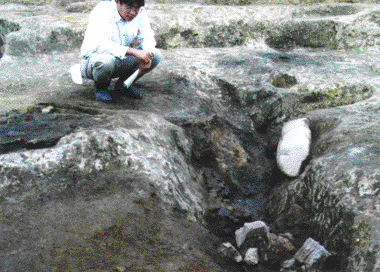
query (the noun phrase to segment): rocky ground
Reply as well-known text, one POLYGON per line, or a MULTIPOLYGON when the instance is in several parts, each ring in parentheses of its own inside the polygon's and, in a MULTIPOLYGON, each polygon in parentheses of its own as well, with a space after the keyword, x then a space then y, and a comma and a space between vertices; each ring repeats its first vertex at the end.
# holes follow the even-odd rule
MULTIPOLYGON (((94 101, 93 84, 75 85, 67 70, 80 59, 79 48, 92 2, 41 1, 40 6, 21 1, 0 5, 0 46, 3 56, 0 60, 0 245, 0 271, 253 271, 280 270, 279 263, 294 255, 298 262, 303 259, 295 253, 310 236, 333 254, 334 266, 323 268, 347 271, 376 271, 379 265, 378 246, 378 131, 379 71, 378 56, 380 8, 376 5, 343 3, 304 6, 280 5, 220 6, 150 3, 146 6, 164 59, 155 71, 140 80, 134 85, 146 95, 141 102, 122 98, 109 105, 94 101), (276 166, 276 149, 283 122, 300 117, 309 118, 312 135, 311 151, 297 178, 286 177, 276 166), (246 223, 265 219, 271 230, 264 235, 273 249, 260 249, 260 264, 240 263, 223 258, 215 251, 224 242, 230 242, 236 247, 235 232, 246 223), (287 254, 283 244, 291 253, 287 254)), ((282 272, 303 269, 299 266, 282 267, 282 272)), ((238 249, 245 252, 252 245, 238 249)))

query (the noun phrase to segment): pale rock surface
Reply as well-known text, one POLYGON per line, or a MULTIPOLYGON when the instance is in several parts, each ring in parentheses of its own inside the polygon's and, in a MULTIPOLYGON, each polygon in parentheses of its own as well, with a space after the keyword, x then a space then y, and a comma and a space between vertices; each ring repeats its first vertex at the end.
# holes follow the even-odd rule
POLYGON ((42 194, 51 194, 59 192, 70 186, 75 186, 82 182, 86 182, 88 174, 93 180, 100 179, 105 172, 114 173, 116 181, 118 175, 126 182, 130 180, 141 180, 142 190, 148 190, 149 186, 156 188, 157 193, 170 210, 174 209, 181 210, 193 220, 197 220, 201 218, 203 208, 200 186, 197 175, 187 161, 190 157, 190 151, 191 143, 184 133, 182 129, 166 121, 155 114, 131 111, 114 117, 106 117, 108 124, 88 129, 81 129, 60 139, 55 147, 0 155, 0 173, 2 177, 0 185, 2 197, 6 198, 9 202, 21 202, 26 198, 39 199, 42 194))
MULTIPOLYGON (((148 95, 141 104, 126 100, 112 105, 101 105, 93 101, 93 87, 74 87, 68 74, 64 74, 78 59, 77 52, 63 55, 38 55, 34 58, 20 58, 19 55, 78 48, 89 14, 65 14, 53 9, 54 16, 48 14, 51 10, 43 6, 2 6, 0 12, 5 26, 0 38, 5 45, 6 56, 0 62, 1 112, 22 108, 42 102, 59 105, 57 111, 69 105, 90 112, 120 112, 131 109, 158 113, 179 124, 185 123, 187 118, 210 112, 226 113, 225 107, 232 109, 229 120, 237 121, 243 114, 249 114, 254 124, 257 120, 252 113, 259 111, 262 117, 260 127, 276 126, 289 118, 297 118, 314 109, 325 109, 314 112, 312 130, 317 142, 312 146, 312 159, 304 175, 278 191, 281 200, 270 204, 274 210, 278 204, 298 204, 309 214, 320 237, 328 237, 326 248, 337 250, 350 248, 348 271, 375 271, 379 262, 379 202, 377 197, 379 189, 379 167, 378 163, 379 145, 378 45, 379 41, 379 5, 351 4, 344 3, 305 6, 273 6, 223 7, 192 5, 184 5, 184 13, 178 13, 178 5, 152 5, 149 11, 161 48, 187 48, 179 50, 164 50, 164 60, 156 72, 139 81, 139 87, 148 95), (280 70, 297 78, 297 84, 288 88, 276 89, 269 82, 270 75, 280 70), (282 49, 288 42, 296 48, 284 55, 267 47, 282 49), (265 35, 274 36, 274 43, 264 44, 265 35), (329 49, 358 49, 351 53, 337 52, 329 49), (215 48, 189 49, 190 46, 198 47, 211 46, 215 48), (248 47, 219 48, 231 45, 248 47), (19 33, 15 32, 18 27, 24 28, 19 33), (64 20, 63 24, 54 22, 64 20), (297 39, 288 39, 289 35, 297 39), (65 23, 70 22, 73 28, 65 23)), ((19 262, 19 249, 26 245, 36 244, 29 231, 39 230, 36 226, 47 226, 41 218, 31 214, 29 219, 34 225, 23 226, 19 219, 28 222, 22 216, 36 199, 43 202, 50 198, 43 194, 50 189, 39 185, 46 181, 10 168, 7 177, 11 182, 1 192, 4 199, 1 205, 7 219, 1 227, 2 244, 14 245, 9 256, 0 256, 9 263, 19 262), (30 176, 39 183, 28 182, 30 176), (21 206, 20 198, 26 200, 21 206)), ((63 215, 79 220, 77 226, 85 224, 87 218, 105 219, 95 221, 107 228, 111 226, 107 213, 101 212, 90 218, 80 210, 73 215, 71 205, 64 209, 56 208, 64 223, 68 221, 63 215)), ((86 181, 75 166, 67 167, 51 178, 53 189, 63 184, 86 181), (62 172, 65 179, 59 179, 62 172)), ((127 184, 133 180, 142 185, 146 184, 128 172, 109 172, 106 167, 104 172, 97 170, 85 175, 89 182, 95 173, 102 173, 105 178, 127 184)), ((90 194, 107 186, 95 180, 87 185, 90 194)), ((101 158, 95 158, 93 168, 101 169, 104 165, 101 158)), ((122 199, 114 205, 114 211, 118 211, 126 199, 122 199)), ((148 177, 156 177, 144 167, 148 164, 141 163, 148 177)), ((67 224, 62 224, 62 230, 67 231, 67 224)), ((102 132, 100 138, 111 134, 102 132)), ((25 154, 41 152, 35 150, 25 154)), ((86 190, 76 190, 82 194, 86 190)), ((56 230, 46 234, 56 234, 56 230)), ((158 166, 154 170, 163 170, 158 166)))
POLYGON ((247 235, 252 232, 258 232, 264 234, 269 233, 269 227, 262 221, 254 221, 256 222, 246 223, 245 222, 244 226, 237 230, 236 231, 235 233, 236 241, 237 246, 240 247, 244 242, 247 235))
POLYGON ((258 248, 249 248, 245 254, 244 260, 247 264, 251 265, 255 265, 259 263, 259 257, 258 248))

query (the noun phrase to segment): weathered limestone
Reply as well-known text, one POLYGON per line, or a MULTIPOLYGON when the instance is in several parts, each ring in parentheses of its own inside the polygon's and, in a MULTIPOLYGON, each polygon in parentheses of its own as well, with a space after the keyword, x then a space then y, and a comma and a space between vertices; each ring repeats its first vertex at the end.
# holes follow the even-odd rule
MULTIPOLYGON (((280 51, 287 51, 295 47, 303 47, 333 49, 355 49, 364 50, 379 43, 378 34, 380 30, 377 18, 379 11, 376 6, 364 5, 330 4, 309 7, 281 6, 270 7, 265 5, 231 6, 206 6, 194 4, 180 4, 180 10, 177 5, 148 3, 147 8, 159 47, 165 49, 196 47, 213 47, 250 46, 257 48, 262 48, 264 39, 270 47, 280 51), (228 19, 224 14, 229 14, 228 19)), ((13 20, 21 25, 21 30, 17 33, 11 33, 7 39, 11 46, 7 46, 7 54, 13 55, 43 53, 65 50, 79 46, 87 23, 88 13, 96 3, 95 1, 86 1, 55 8, 53 15, 51 9, 42 9, 38 7, 32 7, 38 12, 29 18, 19 18, 10 16, 9 12, 20 7, 10 5, 1 8, 6 12, 4 18, 13 20), (48 25, 43 25, 45 21, 49 21, 48 25)))
POLYGON ((283 203, 296 203, 302 207, 310 217, 308 221, 314 223, 315 234, 320 240, 325 239, 322 245, 329 250, 333 250, 348 257, 348 271, 375 271, 380 258, 375 250, 378 246, 378 224, 379 220, 377 208, 379 205, 377 195, 377 185, 379 173, 379 166, 377 162, 379 145, 378 136, 378 128, 379 120, 377 112, 377 98, 364 103, 359 103, 354 106, 339 107, 321 111, 309 112, 308 117, 311 122, 311 129, 317 136, 312 148, 312 160, 298 179, 281 187, 274 193, 276 197, 268 204, 277 206, 270 209, 281 211, 280 216, 288 212, 283 203))
POLYGON ((305 264, 307 270, 308 269, 312 269, 319 264, 323 263, 324 260, 332 254, 327 251, 327 250, 316 241, 310 238, 305 241, 305 242, 303 246, 298 250, 294 256, 294 259, 299 262, 305 264))
POLYGON ((269 228, 264 222, 260 221, 257 221, 249 223, 245 223, 243 227, 239 229, 235 232, 236 239, 236 243, 238 247, 242 247, 241 246, 246 239, 247 235, 251 235, 253 234, 258 236, 262 235, 266 236, 267 233, 269 233, 269 228))
MULTIPOLYGON (((179 127, 171 125, 155 115, 141 116, 140 112, 153 112, 180 126, 188 125, 201 116, 209 116, 216 113, 238 130, 240 137, 254 134, 254 128, 275 143, 277 139, 269 134, 285 121, 307 116, 312 132, 311 161, 299 178, 278 188, 276 201, 269 203, 278 227, 285 228, 309 224, 323 246, 340 254, 348 252, 348 271, 375 271, 379 266, 378 240, 378 133, 378 58, 376 53, 379 36, 378 6, 340 4, 302 7, 287 6, 209 7, 198 5, 184 5, 179 14, 177 5, 153 5, 148 8, 159 46, 165 48, 163 62, 155 72, 141 79, 136 85, 146 94, 146 99, 138 103, 125 99, 111 105, 101 105, 93 100, 93 86, 74 87, 65 71, 77 61, 77 51, 67 54, 19 58, 20 55, 78 49, 88 14, 55 12, 53 17, 45 7, 0 7, 1 18, 22 28, 1 34, 1 42, 6 44, 6 56, 0 63, 0 112, 20 107, 57 105, 57 111, 118 114, 134 109, 133 118, 147 122, 141 128, 129 129, 124 127, 133 123, 121 116, 121 125, 98 127, 96 131, 82 130, 63 138, 55 148, 10 154, 0 163, 5 177, 1 193, 6 219, 2 221, 3 243, 12 246, 2 257, 9 265, 21 256, 16 251, 35 238, 30 233, 45 225, 45 221, 56 222, 45 213, 33 221, 35 213, 27 214, 32 203, 43 203, 61 221, 60 233, 65 232, 68 219, 77 219, 69 229, 70 236, 77 229, 81 229, 75 237, 112 232, 114 219, 119 217, 117 210, 128 198, 118 197, 123 194, 137 198, 139 193, 157 195, 162 202, 163 211, 182 217, 201 218, 202 205, 197 188, 202 179, 187 160, 192 157, 189 139, 179 127), (119 185, 131 184, 126 190, 100 202, 77 203, 72 214, 70 205, 49 203, 54 196, 69 193, 91 198, 105 191, 109 193, 113 190, 109 183, 119 185), (346 54, 336 51, 318 52, 319 49, 349 49, 368 50, 367 54, 346 54), (300 213, 299 221, 288 222, 283 218, 300 213), (81 206, 109 207, 109 213, 81 206), (152 128, 151 118, 163 126, 152 128), (176 49, 190 46, 215 48, 176 49), (43 167, 47 169, 47 175, 38 171, 43 167), (46 155, 44 160, 34 159, 40 155, 46 155), (168 179, 176 185, 169 189, 168 179), (227 46, 244 46, 248 47, 220 48, 227 46), (183 191, 182 184, 190 185, 183 191), (69 141, 78 141, 71 147, 69 141), (18 161, 19 169, 12 163, 18 161), (281 74, 280 84, 276 79, 281 74), (293 51, 283 52, 294 47, 293 51)), ((214 151, 218 152, 216 169, 229 174, 232 182, 244 180, 244 199, 221 207, 219 211, 237 218, 228 208, 235 206, 250 208, 252 202, 263 203, 262 193, 251 196, 259 189, 245 179, 243 173, 255 173, 254 166, 263 166, 252 161, 252 154, 270 154, 266 144, 260 145, 261 150, 240 143, 224 148, 223 141, 214 141, 214 151), (226 162, 235 167, 225 168, 226 162)), ((52 223, 38 235, 37 241, 54 233, 52 223)), ((237 140, 228 131, 212 130, 210 135, 226 135, 229 140, 237 140)), ((35 255, 23 254, 24 261, 35 260, 35 255)), ((142 204, 140 215, 153 209, 142 204)), ((64 256, 63 248, 53 250, 57 256, 64 256)), ((153 222, 147 230, 157 232, 158 227, 153 222)), ((284 180, 281 176, 270 181, 280 183, 284 180)), ((92 265, 89 253, 84 265, 92 265)), ((121 224, 114 229, 121 230, 129 224, 121 224)), ((258 162, 271 162, 268 158, 260 160, 260 156, 258 162)), ((223 185, 220 191, 224 194, 227 187, 223 185)))
POLYGON ((259 263, 259 258, 258 249, 256 248, 249 248, 246 253, 244 259, 245 262, 250 265, 255 265, 259 263))
POLYGON ((114 172, 115 178, 119 175, 120 182, 128 182, 128 180, 141 180, 142 189, 148 190, 150 185, 154 188, 162 201, 167 204, 168 212, 172 212, 176 209, 194 220, 200 220, 203 208, 202 198, 198 182, 198 176, 187 162, 190 157, 190 150, 191 144, 181 129, 165 121, 158 116, 148 113, 127 112, 128 114, 107 118, 102 123, 108 122, 110 124, 91 129, 83 129, 61 138, 55 146, 51 148, 1 155, 1 196, 9 202, 22 202, 25 198, 38 199, 64 191, 68 187, 84 186, 88 182, 96 183, 88 186, 96 186, 97 182, 104 182, 104 174, 114 172), (90 176, 92 181, 88 180, 90 176))

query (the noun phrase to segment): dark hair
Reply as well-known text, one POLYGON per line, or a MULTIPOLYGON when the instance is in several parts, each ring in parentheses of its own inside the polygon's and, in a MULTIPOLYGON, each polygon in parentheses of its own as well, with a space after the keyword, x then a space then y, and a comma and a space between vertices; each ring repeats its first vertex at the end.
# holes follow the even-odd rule
POLYGON ((118 1, 122 4, 125 4, 129 6, 132 6, 136 4, 140 7, 145 5, 145 1, 143 0, 120 0, 118 1))

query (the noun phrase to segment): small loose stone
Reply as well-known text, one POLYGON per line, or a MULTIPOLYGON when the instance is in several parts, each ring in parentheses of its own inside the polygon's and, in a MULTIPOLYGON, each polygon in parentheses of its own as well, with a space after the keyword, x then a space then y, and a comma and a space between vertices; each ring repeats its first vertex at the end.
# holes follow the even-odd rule
POLYGON ((249 223, 245 223, 243 227, 237 230, 236 230, 235 234, 236 238, 236 243, 239 248, 242 245, 246 238, 248 234, 253 232, 258 234, 262 234, 264 235, 268 233, 269 233, 269 228, 264 222, 260 221, 254 221, 256 222, 249 223))
POLYGON ((218 253, 224 258, 235 260, 237 262, 241 262, 243 259, 241 255, 237 250, 231 243, 227 242, 228 243, 223 243, 218 249, 218 253))
POLYGON ((259 258, 258 249, 256 248, 249 248, 246 253, 245 256, 244 260, 247 264, 251 265, 255 265, 259 263, 259 258))
POLYGON ((126 271, 126 267, 122 266, 116 266, 114 270, 120 272, 125 272, 126 271))
POLYGON ((55 108, 53 106, 49 106, 44 108, 40 111, 43 113, 49 113, 55 108))

